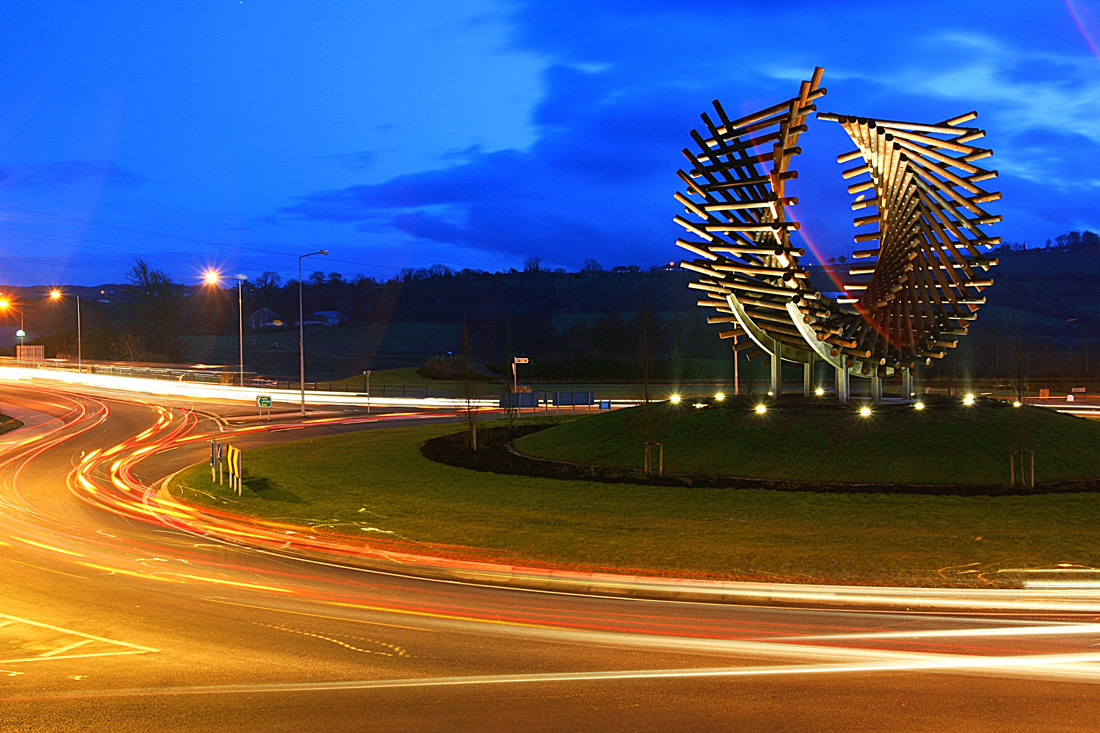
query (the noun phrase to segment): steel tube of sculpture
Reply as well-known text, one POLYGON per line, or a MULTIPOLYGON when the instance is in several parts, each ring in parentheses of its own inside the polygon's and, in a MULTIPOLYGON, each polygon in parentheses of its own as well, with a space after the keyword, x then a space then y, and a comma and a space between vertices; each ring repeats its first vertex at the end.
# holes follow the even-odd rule
POLYGON ((929 124, 817 113, 815 119, 840 123, 855 145, 855 150, 837 156, 838 163, 862 162, 842 172, 849 185, 857 230, 854 241, 869 245, 852 254, 868 264, 849 268, 842 293, 836 298, 821 294, 798 264, 806 251, 791 244, 791 232, 800 228, 787 211, 798 199, 787 195, 787 183, 799 175, 791 166, 815 101, 827 93, 820 85, 823 70, 818 67, 793 99, 732 121, 718 100, 713 102, 716 118, 703 114, 704 132, 690 132, 698 150, 684 149, 690 168, 677 172, 686 189, 675 194, 685 213, 674 218, 688 233, 676 243, 695 257, 679 264, 700 277, 688 285, 703 292, 698 305, 717 311, 707 322, 725 324, 719 337, 733 340, 733 349, 771 358, 771 392, 780 396, 782 360, 812 365, 817 358, 837 369, 836 390, 841 401, 849 400, 849 376, 872 377, 871 398, 879 399, 882 379, 900 373, 907 400, 914 367, 943 357, 967 329, 985 298, 980 295, 993 281, 983 274, 998 262, 982 253, 1001 241, 984 233, 981 227, 1001 221, 979 206, 1001 197, 976 185, 998 174, 973 164, 992 152, 970 144, 986 134, 978 128, 963 125, 978 116, 975 111, 935 124, 929 124))

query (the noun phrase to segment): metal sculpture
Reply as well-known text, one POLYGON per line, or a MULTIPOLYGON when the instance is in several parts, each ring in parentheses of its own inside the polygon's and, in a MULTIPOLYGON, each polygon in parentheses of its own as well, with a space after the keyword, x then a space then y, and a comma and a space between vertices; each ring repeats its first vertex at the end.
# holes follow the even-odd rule
POLYGON ((806 251, 791 244, 791 232, 800 227, 788 214, 798 199, 787 194, 787 183, 798 176, 790 163, 802 150, 796 145, 816 100, 827 93, 820 85, 823 69, 817 68, 794 98, 732 121, 717 99, 713 103, 717 120, 702 114, 706 132, 691 131, 699 152, 682 151, 692 167, 677 173, 687 188, 674 196, 686 213, 674 218, 688 233, 676 243, 697 257, 679 264, 701 276, 688 286, 706 293, 697 305, 717 311, 707 322, 729 325, 719 337, 733 340, 734 350, 770 356, 772 393, 780 396, 782 360, 804 364, 804 392, 811 392, 815 364, 822 361, 835 369, 837 396, 848 403, 851 374, 870 378, 872 398, 882 398, 882 379, 899 374, 906 399, 912 392, 912 372, 919 363, 942 358, 965 332, 985 298, 979 294, 993 282, 983 274, 998 261, 981 253, 1001 242, 980 229, 1001 219, 984 211, 980 205, 1001 197, 976 185, 998 174, 973 164, 992 152, 969 144, 985 135, 982 129, 961 126, 978 115, 975 111, 933 125, 819 113, 816 119, 840 123, 857 147, 837 157, 838 163, 862 162, 842 173, 855 200, 855 227, 871 231, 855 234, 855 242, 866 246, 852 254, 868 264, 850 267, 839 297, 821 294, 798 263, 806 251))

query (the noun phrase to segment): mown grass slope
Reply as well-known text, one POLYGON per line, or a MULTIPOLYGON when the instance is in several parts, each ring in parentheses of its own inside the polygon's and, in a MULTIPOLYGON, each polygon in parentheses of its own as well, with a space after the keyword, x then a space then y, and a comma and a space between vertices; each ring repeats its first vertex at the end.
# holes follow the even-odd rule
POLYGON ((767 413, 757 414, 745 400, 696 409, 689 404, 661 403, 578 419, 522 438, 516 444, 520 451, 534 456, 561 460, 641 467, 645 440, 663 443, 665 470, 671 472, 828 482, 992 485, 1008 483, 1011 451, 1021 449, 1034 452, 1037 483, 1100 478, 1100 423, 1032 407, 1014 408, 1000 401, 982 400, 969 407, 954 399, 931 403, 922 411, 907 405, 877 405, 871 417, 861 417, 854 407, 809 404, 794 400, 770 405, 767 413))

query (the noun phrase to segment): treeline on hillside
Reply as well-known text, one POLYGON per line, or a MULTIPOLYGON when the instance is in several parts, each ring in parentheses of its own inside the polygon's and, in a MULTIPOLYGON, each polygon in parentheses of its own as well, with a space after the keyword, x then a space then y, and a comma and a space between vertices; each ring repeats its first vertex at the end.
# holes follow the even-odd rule
MULTIPOLYGON (((692 378, 702 359, 730 359, 730 350, 695 304, 697 292, 686 288, 692 274, 668 267, 604 269, 591 260, 581 272, 547 271, 532 259, 523 270, 493 273, 436 266, 405 270, 386 281, 313 272, 301 283, 307 322, 316 311, 336 311, 348 336, 358 327, 406 323, 450 324, 454 337, 438 344, 439 353, 460 353, 459 326, 465 322, 473 360, 505 372, 513 355, 532 358, 524 373, 532 377, 631 378, 648 358, 653 376, 692 378)), ((1035 249, 1007 243, 996 252, 1001 262, 992 272, 996 282, 968 335, 933 372, 1007 377, 1018 369, 1037 375, 1092 374, 1100 351, 1100 238, 1086 231, 1059 236, 1050 247, 1035 249)), ((166 274, 137 259, 124 285, 67 289, 82 299, 85 358, 178 362, 185 358, 202 359, 204 354, 187 353, 185 337, 237 333, 237 288, 176 285, 166 274)), ((278 329, 251 329, 247 319, 262 309, 259 320, 278 319, 292 329, 297 320, 299 283, 267 272, 241 288, 246 333, 256 336, 278 329)), ((28 329, 53 353, 75 354, 75 325, 71 303, 27 305, 28 329)), ((386 367, 367 350, 357 362, 386 367)), ((25 293, 25 300, 42 299, 42 294, 25 293)))

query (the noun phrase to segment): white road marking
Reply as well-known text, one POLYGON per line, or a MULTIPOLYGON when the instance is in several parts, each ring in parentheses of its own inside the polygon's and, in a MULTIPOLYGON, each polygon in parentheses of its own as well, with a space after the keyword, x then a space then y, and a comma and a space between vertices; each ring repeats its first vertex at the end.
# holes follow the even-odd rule
POLYGON ((102 637, 44 623, 0 613, 0 628, 21 624, 79 638, 75 641, 34 656, 5 659, 0 659, 0 664, 8 664, 49 661, 68 659, 102 657, 142 654, 161 651, 155 648, 102 637), (109 644, 117 649, 106 651, 72 652, 93 643, 109 644))
POLYGON ((39 658, 45 658, 57 656, 76 648, 89 644, 94 642, 90 639, 83 639, 72 643, 38 655, 39 658))
POLYGON ((133 650, 128 650, 124 651, 97 652, 81 654, 63 655, 48 657, 41 656, 7 659, 0 660, 0 664, 8 664, 32 662, 51 661, 66 659, 86 659, 90 658, 144 654, 148 652, 133 650))
POLYGON ((0 613, 0 619, 5 619, 11 622, 24 624, 53 631, 64 634, 73 635, 86 639, 124 647, 142 652, 159 652, 160 650, 155 648, 106 638, 80 632, 69 629, 6 614, 0 613))

